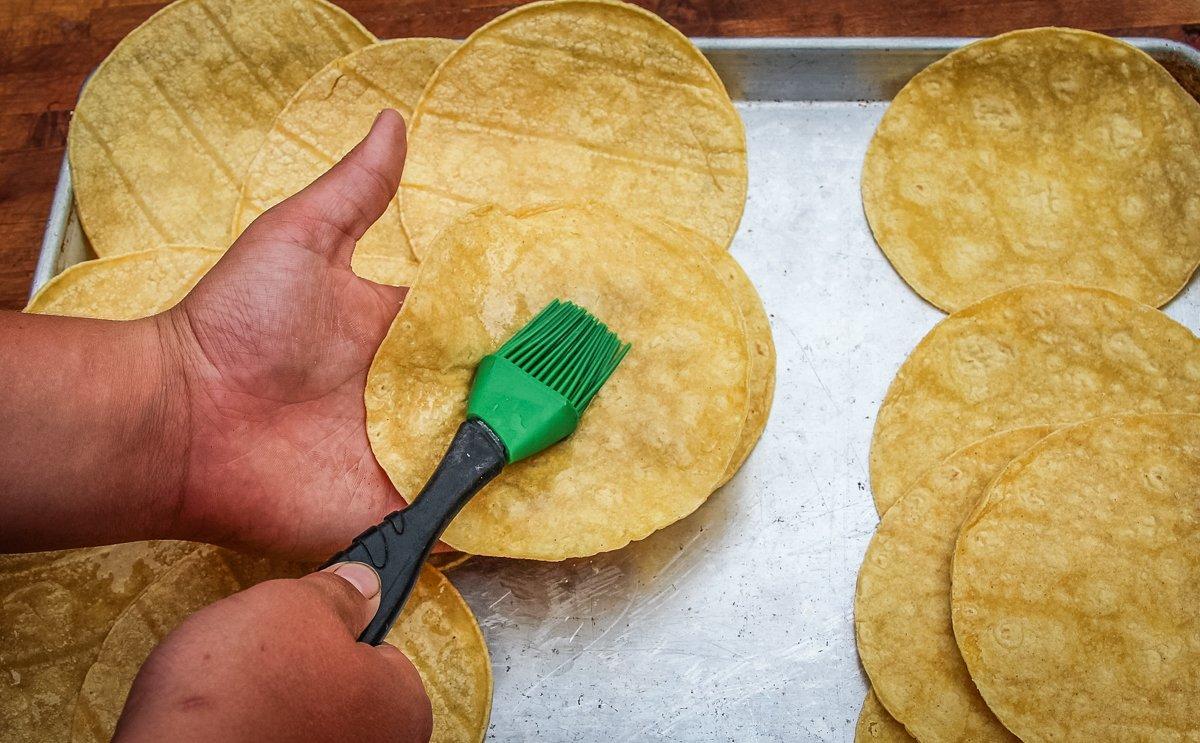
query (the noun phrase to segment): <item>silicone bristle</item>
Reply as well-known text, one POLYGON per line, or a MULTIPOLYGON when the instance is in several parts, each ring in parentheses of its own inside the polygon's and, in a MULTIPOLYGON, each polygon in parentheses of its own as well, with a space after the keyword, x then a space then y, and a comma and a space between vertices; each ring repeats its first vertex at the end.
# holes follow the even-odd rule
POLYGON ((555 299, 497 351, 497 355, 509 360, 535 379, 559 393, 581 414, 614 371, 630 348, 600 321, 579 305, 555 299))

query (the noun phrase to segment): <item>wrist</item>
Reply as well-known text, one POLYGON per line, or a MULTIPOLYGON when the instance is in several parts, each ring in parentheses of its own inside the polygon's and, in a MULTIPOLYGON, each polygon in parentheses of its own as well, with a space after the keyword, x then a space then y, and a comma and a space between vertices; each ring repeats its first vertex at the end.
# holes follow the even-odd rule
POLYGON ((165 523, 165 534, 171 538, 229 546, 237 541, 237 535, 227 522, 228 509, 222 504, 222 495, 241 491, 228 480, 229 468, 220 463, 236 462, 244 452, 227 448, 229 432, 214 423, 222 420, 222 406, 230 402, 226 397, 214 394, 210 366, 191 322, 185 302, 154 317, 161 366, 157 371, 161 396, 157 406, 165 434, 160 449, 169 461, 177 463, 177 467, 166 475, 173 482, 171 508, 165 523))
POLYGON ((192 423, 186 351, 173 317, 175 309, 165 313, 134 322, 144 366, 139 376, 143 381, 142 389, 136 393, 141 401, 142 421, 137 427, 142 438, 140 450, 145 452, 144 472, 155 495, 151 517, 152 537, 190 539, 193 531, 185 521, 188 474, 190 458, 192 423))
POLYGON ((186 474, 189 419, 186 413, 185 381, 179 376, 170 344, 165 346, 155 319, 121 322, 0 312, 0 337, 7 353, 0 360, 0 407, 9 417, 0 428, 0 543, 7 550, 32 550, 95 545, 174 536, 186 474))

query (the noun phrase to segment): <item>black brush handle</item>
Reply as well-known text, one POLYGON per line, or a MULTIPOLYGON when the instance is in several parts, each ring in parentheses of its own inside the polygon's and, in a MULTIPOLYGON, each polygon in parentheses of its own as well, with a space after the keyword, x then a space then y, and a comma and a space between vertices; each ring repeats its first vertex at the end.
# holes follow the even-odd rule
POLYGON ((324 566, 347 561, 361 562, 372 566, 379 574, 381 586, 379 609, 358 640, 376 646, 383 641, 400 613, 419 576, 421 567, 444 530, 472 496, 497 475, 506 463, 505 447, 488 426, 479 420, 468 420, 461 425, 437 468, 416 499, 406 508, 393 512, 380 523, 357 536, 349 548, 331 558, 324 566))

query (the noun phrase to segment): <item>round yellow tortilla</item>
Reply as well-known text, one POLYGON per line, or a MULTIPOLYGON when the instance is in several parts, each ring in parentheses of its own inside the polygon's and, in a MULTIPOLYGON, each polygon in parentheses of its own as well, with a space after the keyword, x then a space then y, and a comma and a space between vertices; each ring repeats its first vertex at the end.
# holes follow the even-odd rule
POLYGON ((111 739, 129 688, 140 666, 156 645, 185 617, 209 604, 244 588, 272 577, 300 575, 299 567, 277 564, 206 545, 196 548, 145 588, 112 623, 81 683, 74 688, 74 704, 64 716, 69 721, 71 741, 107 741, 111 739))
POLYGON ((948 316, 923 339, 900 368, 885 397, 875 425, 870 458, 871 483, 877 509, 882 514, 924 471, 953 451, 998 431, 1032 425, 1061 426, 1088 418, 1125 412, 1200 412, 1200 342, 1189 330, 1155 309, 1104 290, 1049 283, 1011 289, 948 316))
POLYGON ((923 297, 944 310, 953 311, 992 294, 1028 282, 1055 280, 1102 287, 1158 307, 1180 291, 1200 262, 1200 197, 1194 186, 1200 178, 1200 106, 1154 59, 1128 44, 1099 34, 1063 28, 1044 28, 1014 32, 968 45, 925 69, 903 88, 885 114, 868 149, 862 180, 863 206, 878 243, 901 276, 923 297))
POLYGON ((709 252, 707 256, 742 315, 748 362, 748 396, 741 434, 733 456, 717 486, 725 484, 736 474, 755 447, 765 428, 774 399, 776 355, 770 323, 757 290, 737 261, 726 250, 718 253, 709 252))
MULTIPOLYGON (((218 600, 267 579, 301 575, 299 566, 253 558, 212 547, 204 547, 176 565, 174 569, 150 586, 119 617, 108 634, 76 697, 70 735, 72 741, 110 741, 135 674, 156 645, 190 614, 218 600)), ((450 583, 433 568, 426 567, 387 642, 400 648, 419 670, 434 708, 434 742, 482 741, 490 714, 492 682, 488 653, 472 613, 450 583)))
POLYGON ((551 202, 602 202, 633 219, 664 221, 693 229, 722 247, 728 246, 742 215, 747 187, 745 136, 742 122, 711 65, 687 38, 648 11, 619 2, 565 0, 524 5, 477 30, 437 70, 416 107, 411 127, 408 159, 401 184, 403 224, 418 257, 422 259, 438 232, 480 204, 496 204, 511 211, 551 202))
POLYGON ((243 174, 275 118, 294 91, 329 62, 376 40, 348 14, 323 0, 178 0, 162 9, 124 38, 93 73, 80 96, 70 127, 68 147, 76 204, 82 226, 98 256, 127 252, 131 246, 170 243, 225 245, 243 174))
POLYGON ((166 310, 178 303, 221 256, 221 250, 197 247, 168 246, 86 261, 70 267, 43 286, 29 302, 25 312, 114 320, 129 320, 150 316, 166 310))
POLYGON ((855 628, 860 659, 877 696, 893 716, 921 741, 1016 741, 993 715, 977 692, 955 643, 950 613, 951 570, 954 548, 960 525, 971 514, 988 484, 1009 462, 1052 431, 1050 427, 1028 427, 999 433, 959 450, 922 475, 914 486, 884 514, 866 553, 858 578, 855 602, 855 628))
POLYGON ((677 226, 659 223, 654 230, 670 230, 677 238, 702 250, 725 285, 727 291, 738 307, 742 316, 749 360, 748 397, 741 437, 732 459, 718 485, 722 486, 736 474, 755 447, 763 432, 773 403, 775 384, 776 353, 770 323, 761 299, 753 283, 732 254, 699 233, 677 226))
POLYGON ((4 691, 0 696, 0 738, 13 743, 28 743, 67 738, 71 703, 114 620, 144 588, 196 547, 186 542, 159 541, 130 543, 107 547, 0 556, 0 676, 4 691))
POLYGON ((490 656, 481 631, 471 610, 448 579, 433 567, 426 566, 399 620, 385 640, 402 650, 418 669, 433 706, 434 728, 431 743, 479 743, 484 740, 489 725, 493 688, 490 656))
POLYGON ((907 743, 917 740, 909 735, 905 728, 891 716, 879 701, 872 690, 868 690, 855 730, 855 743, 907 743))
POLYGON ((588 409, 577 431, 561 444, 508 467, 465 507, 442 537, 451 547, 475 554, 555 560, 620 548, 692 513, 713 491, 732 459, 742 428, 747 397, 747 348, 739 310, 701 250, 655 236, 602 206, 545 208, 511 215, 493 206, 479 210, 444 232, 423 261, 420 274, 371 366, 366 391, 368 430, 374 453, 402 495, 412 498, 426 482, 463 417, 475 366, 554 298, 577 301, 633 347, 588 409))
POLYGON ((1052 434, 1008 465, 988 489, 983 503, 964 525, 956 547, 953 567, 952 616, 957 643, 978 689, 996 716, 1023 741, 1102 740, 1200 740, 1200 561, 1200 416, 1187 414, 1127 415, 1095 420, 1052 434))
MULTIPOLYGON (((395 109, 409 122, 412 110, 431 73, 459 43, 448 39, 414 38, 386 41, 359 49, 330 63, 298 89, 275 119, 262 145, 246 172, 235 212, 230 239, 236 238, 258 215, 308 185, 337 162, 364 137, 381 109, 395 109)), ((359 241, 354 255, 354 269, 360 276, 382 283, 407 286, 415 275, 417 263, 401 227, 398 197, 359 241)))

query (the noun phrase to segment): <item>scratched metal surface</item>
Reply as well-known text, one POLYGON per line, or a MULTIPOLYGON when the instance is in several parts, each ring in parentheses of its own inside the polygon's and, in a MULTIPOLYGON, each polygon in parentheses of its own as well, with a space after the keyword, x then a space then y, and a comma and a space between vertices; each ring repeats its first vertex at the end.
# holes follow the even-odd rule
MULTIPOLYGON (((477 558, 449 574, 479 617, 494 661, 495 691, 490 741, 849 741, 866 688, 853 645, 852 600, 858 565, 877 520, 868 491, 867 456, 875 412, 895 369, 941 314, 910 291, 876 248, 860 208, 859 172, 867 143, 890 98, 913 73, 961 43, 961 39, 698 40, 730 88, 745 121, 749 147, 750 191, 746 211, 732 249, 756 284, 770 315, 778 354, 778 389, 765 435, 741 472, 691 517, 621 551, 553 564, 477 558)), ((65 167, 35 279, 35 287, 88 253, 72 212, 69 175, 65 167)), ((1200 81, 1200 54, 1171 42, 1137 40, 1179 77, 1200 81)), ((1166 311, 1195 330, 1200 324, 1200 291, 1195 281, 1166 311)))

